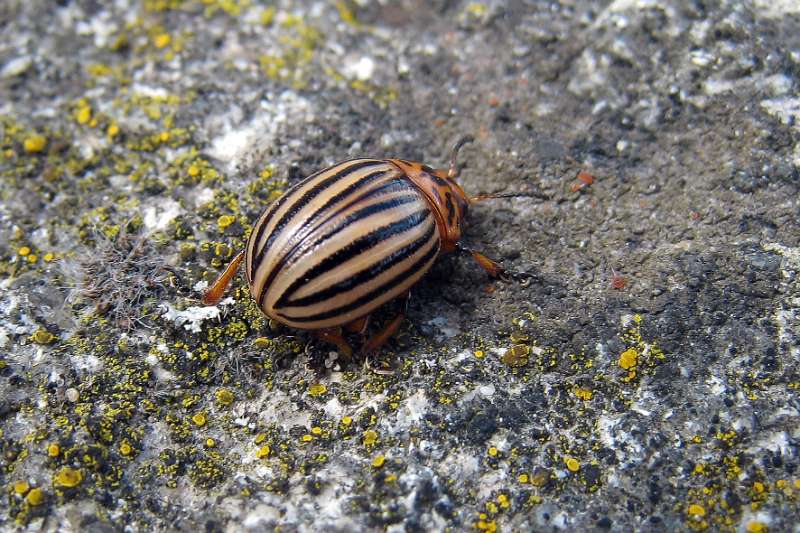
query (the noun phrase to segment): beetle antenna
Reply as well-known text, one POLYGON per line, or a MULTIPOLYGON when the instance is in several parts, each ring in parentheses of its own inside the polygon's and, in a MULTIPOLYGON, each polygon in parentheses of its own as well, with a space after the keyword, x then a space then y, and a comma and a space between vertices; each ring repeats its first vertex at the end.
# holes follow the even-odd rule
POLYGON ((531 198, 537 198, 543 200, 548 200, 552 198, 544 193, 534 192, 521 192, 517 193, 499 193, 478 195, 469 199, 470 203, 476 203, 491 199, 510 198, 522 197, 531 198))
POLYGON ((458 176, 457 159, 458 153, 462 147, 466 144, 474 141, 474 137, 471 135, 465 135, 458 140, 454 146, 451 153, 450 163, 448 173, 448 177, 452 179, 458 176))

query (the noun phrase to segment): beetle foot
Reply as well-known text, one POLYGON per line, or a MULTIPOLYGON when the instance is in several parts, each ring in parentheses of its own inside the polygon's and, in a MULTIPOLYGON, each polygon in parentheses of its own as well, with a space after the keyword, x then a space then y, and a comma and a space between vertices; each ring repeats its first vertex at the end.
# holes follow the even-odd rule
POLYGON ((514 271, 502 269, 497 275, 498 279, 505 282, 517 282, 523 287, 527 287, 533 281, 539 279, 538 275, 530 272, 514 271))
POLYGON ((317 338, 327 343, 335 345, 338 349, 344 360, 349 360, 353 354, 353 350, 344 337, 343 337, 339 328, 332 328, 330 329, 324 329, 313 332, 313 335, 317 338))
POLYGON ((469 253, 480 266, 488 273, 490 277, 504 281, 515 281, 526 287, 532 279, 537 279, 539 277, 532 273, 519 271, 513 271, 505 269, 497 262, 491 259, 482 253, 467 247, 460 243, 456 243, 456 250, 462 253, 469 253))
POLYGON ((364 360, 364 368, 369 371, 377 375, 383 375, 387 376, 395 374, 395 370, 389 367, 385 366, 385 363, 380 363, 382 367, 372 367, 370 362, 373 357, 368 355, 364 360))

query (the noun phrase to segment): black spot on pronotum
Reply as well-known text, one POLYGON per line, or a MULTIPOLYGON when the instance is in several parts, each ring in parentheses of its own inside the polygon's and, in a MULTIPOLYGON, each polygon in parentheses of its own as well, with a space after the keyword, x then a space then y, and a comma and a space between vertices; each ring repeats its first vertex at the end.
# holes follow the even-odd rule
POLYGON ((455 212, 455 206, 453 202, 453 196, 451 192, 446 192, 445 197, 445 204, 448 211, 448 226, 452 226, 455 220, 456 213, 455 212))

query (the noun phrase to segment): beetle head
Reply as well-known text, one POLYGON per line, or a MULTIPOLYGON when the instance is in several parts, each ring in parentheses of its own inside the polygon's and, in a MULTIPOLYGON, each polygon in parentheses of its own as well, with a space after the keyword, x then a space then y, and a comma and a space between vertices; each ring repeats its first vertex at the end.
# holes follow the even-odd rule
POLYGON ((472 137, 464 137, 456 143, 452 152, 449 169, 435 169, 420 163, 391 158, 390 162, 399 167, 410 180, 420 189, 427 199, 436 218, 442 240, 441 245, 443 251, 453 251, 461 237, 466 221, 470 201, 462 188, 456 180, 458 173, 456 162, 457 153, 464 144, 471 141, 472 137))

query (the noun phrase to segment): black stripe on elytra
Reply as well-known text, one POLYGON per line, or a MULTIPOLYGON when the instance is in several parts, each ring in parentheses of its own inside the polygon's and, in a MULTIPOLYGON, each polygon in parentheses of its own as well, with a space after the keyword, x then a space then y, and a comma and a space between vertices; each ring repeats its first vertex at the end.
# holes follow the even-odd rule
MULTIPOLYGON (((319 209, 312 214, 303 224, 298 231, 305 229, 312 223, 321 217, 325 211, 333 207, 347 197, 377 180, 387 174, 390 171, 385 169, 370 173, 357 181, 351 184, 341 192, 333 196, 319 209)), ((356 202, 363 198, 363 194, 356 199, 356 202)), ((340 208, 337 213, 341 211, 340 208)))
POLYGON ((290 299, 285 306, 289 307, 310 306, 324 301, 346 292, 359 285, 369 282, 384 272, 412 256, 434 237, 436 228, 435 224, 431 224, 429 229, 425 234, 406 246, 384 257, 378 262, 331 286, 307 296, 296 299, 290 299))
MULTIPOLYGON (((257 227, 257 231, 250 236, 254 241, 254 253, 256 252, 255 247, 261 239, 266 228, 274 215, 293 195, 298 188, 301 188, 304 183, 317 177, 323 173, 339 166, 345 165, 353 161, 359 160, 354 158, 338 162, 332 166, 317 171, 300 181, 290 188, 266 209, 270 213, 264 218, 262 223, 257 227)), ((254 260, 255 256, 250 256, 251 262, 246 265, 246 271, 248 275, 248 283, 251 283, 254 278, 257 264, 254 260)))
POLYGON ((440 245, 436 241, 436 245, 422 257, 416 261, 413 265, 368 293, 348 304, 318 314, 302 317, 292 317, 278 311, 279 315, 288 320, 305 323, 326 320, 356 309, 377 298, 399 285, 421 269, 424 265, 434 258, 439 251, 440 245))
MULTIPOLYGON (((258 251, 254 250, 256 254, 252 262, 253 278, 258 265, 260 265, 266 252, 277 237, 280 232, 297 213, 314 198, 343 177, 350 173, 369 166, 378 165, 383 165, 383 161, 373 160, 352 160, 344 163, 345 167, 338 170, 333 174, 326 178, 304 193, 300 198, 296 199, 289 210, 279 219, 264 246, 258 251)), ((264 231, 269 221, 265 220, 259 227, 254 246, 254 248, 261 239, 264 231)), ((326 170, 333 170, 338 167, 336 166, 326 170)), ((284 196, 292 196, 292 194, 288 193, 284 196)))
MULTIPOLYGON (((423 223, 430 216, 430 210, 425 208, 377 229, 358 238, 352 242, 330 254, 301 276, 294 280, 275 304, 275 308, 285 307, 292 295, 302 286, 351 259, 363 253, 391 237, 398 234, 409 230, 423 223)), ((359 217, 361 218, 395 207, 398 199, 393 199, 361 210, 364 214, 359 217), (383 207, 372 211, 383 203, 383 207)), ((350 225, 345 223, 321 239, 321 242, 350 225)), ((416 197, 411 197, 416 201, 416 197)))
MULTIPOLYGON (((351 184, 345 189, 328 200, 321 208, 316 211, 306 220, 298 231, 298 233, 306 229, 314 222, 323 215, 326 210, 334 206, 348 196, 369 185, 387 173, 387 170, 381 170, 369 174, 363 178, 351 184)), ((313 232, 313 228, 304 236, 300 237, 294 245, 287 251, 280 256, 268 275, 260 292, 260 296, 257 301, 260 303, 266 288, 270 286, 278 274, 286 265, 290 259, 301 246, 305 245, 304 239, 313 232)), ((321 222, 317 227, 324 226, 325 223, 337 215, 341 209, 321 222)), ((357 198, 362 198, 366 195, 361 195, 357 198)))
MULTIPOLYGON (((313 245, 316 249, 328 240, 351 225, 360 221, 368 217, 404 204, 412 203, 419 200, 417 194, 412 194, 394 198, 373 204, 359 210, 348 216, 333 229, 324 235, 314 241, 313 245)), ((269 287, 269 283, 264 283, 255 302, 261 305, 269 287)), ((267 281, 272 280, 277 274, 277 269, 274 269, 267 281)), ((307 280, 305 275, 302 280, 295 280, 292 286, 297 283, 301 284, 307 280)), ((289 291, 293 290, 290 286, 289 291)), ((306 243, 307 246, 311 243, 306 243)))
MULTIPOLYGON (((398 179, 394 179, 382 184, 378 187, 367 191, 340 207, 333 213, 317 224, 314 230, 322 228, 332 220, 351 209, 372 199, 395 192, 402 192, 415 191, 406 183, 398 179)), ((349 216, 343 223, 343 225, 349 224, 349 216)), ((411 198, 406 195, 401 198, 411 198)), ((323 240, 329 237, 324 235, 323 240)))
MULTIPOLYGON (((251 233, 250 239, 253 239, 253 253, 256 252, 255 248, 260 240, 268 224, 275 212, 288 200, 292 193, 292 188, 275 201, 272 205, 267 208, 267 211, 273 211, 266 216, 265 216, 261 224, 256 228, 254 233, 251 233)), ((254 260, 254 255, 251 253, 249 257, 250 261, 246 266, 246 270, 248 275, 248 283, 251 283, 255 276, 255 272, 257 263, 254 260)))

